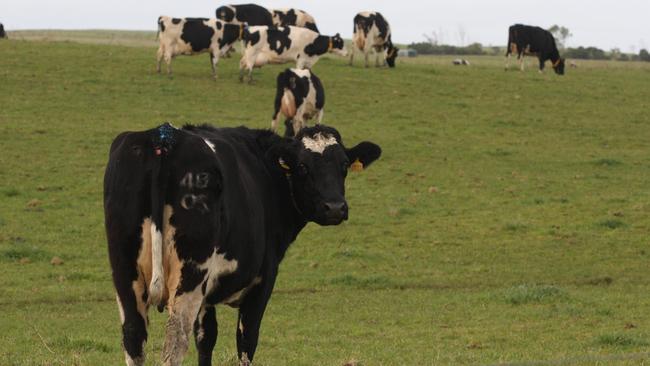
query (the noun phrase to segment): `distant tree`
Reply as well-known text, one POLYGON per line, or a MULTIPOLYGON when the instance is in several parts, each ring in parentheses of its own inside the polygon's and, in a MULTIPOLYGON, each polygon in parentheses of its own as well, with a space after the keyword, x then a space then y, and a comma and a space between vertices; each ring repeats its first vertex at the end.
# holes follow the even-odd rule
POLYGON ((549 32, 553 34, 554 38, 555 38, 559 48, 564 49, 566 44, 566 40, 574 35, 569 31, 569 29, 563 26, 555 25, 554 25, 548 29, 549 32))
POLYGON ((641 50, 639 53, 639 57, 641 61, 643 61, 650 62, 650 53, 645 49, 641 49, 641 50))

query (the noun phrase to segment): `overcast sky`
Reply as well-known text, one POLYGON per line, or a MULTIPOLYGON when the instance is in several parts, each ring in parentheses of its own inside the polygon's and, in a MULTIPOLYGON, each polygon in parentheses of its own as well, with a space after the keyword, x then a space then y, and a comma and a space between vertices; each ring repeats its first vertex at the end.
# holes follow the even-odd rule
MULTIPOLYGON (((435 32, 442 35, 444 44, 461 44, 460 29, 465 33, 465 43, 480 42, 486 45, 504 45, 507 41, 507 26, 516 23, 537 25, 547 28, 554 24, 568 27, 574 35, 567 41, 568 46, 596 46, 608 50, 616 46, 626 52, 635 51, 650 46, 650 0, 547 0, 541 1, 519 0, 448 0, 442 1, 420 0, 340 0, 318 1, 296 0, 269 0, 258 3, 269 8, 292 7, 301 8, 314 16, 323 35, 340 32, 343 37, 350 38, 352 33, 352 19, 357 12, 364 10, 380 11, 390 23, 394 42, 407 43, 424 40, 423 34, 435 32)), ((208 17, 213 17, 216 7, 222 4, 218 1, 194 0, 56 0, 0 0, 0 20, 8 30, 17 29, 120 29, 155 30, 157 15, 208 17)))

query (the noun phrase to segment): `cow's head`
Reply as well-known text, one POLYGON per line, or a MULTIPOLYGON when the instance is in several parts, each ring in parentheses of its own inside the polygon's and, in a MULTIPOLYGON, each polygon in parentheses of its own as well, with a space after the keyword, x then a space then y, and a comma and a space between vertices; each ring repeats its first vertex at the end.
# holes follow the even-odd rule
POLYGON ((279 169, 283 170, 289 180, 293 203, 306 220, 315 222, 321 225, 337 225, 348 218, 348 207, 345 197, 345 179, 349 169, 360 170, 374 162, 381 154, 381 148, 376 144, 369 142, 362 142, 349 149, 343 145, 340 135, 335 129, 321 125, 313 127, 303 128, 293 140, 285 139, 283 143, 276 146, 270 150, 269 157, 272 164, 276 164, 279 169))
POLYGON ((217 18, 226 22, 231 22, 234 20, 236 13, 236 9, 231 6, 222 6, 216 9, 216 16, 217 18))
POLYGON ((559 75, 564 75, 565 69, 565 60, 564 58, 560 58, 557 63, 558 64, 553 65, 553 68, 555 72, 559 75))
POLYGON ((386 49, 385 59, 389 67, 395 67, 395 61, 398 55, 399 48, 395 47, 391 42, 386 49))
POLYGON ((342 38, 338 32, 337 34, 331 37, 330 36, 329 47, 329 52, 331 52, 339 55, 344 57, 347 56, 347 50, 345 47, 344 42, 342 38))

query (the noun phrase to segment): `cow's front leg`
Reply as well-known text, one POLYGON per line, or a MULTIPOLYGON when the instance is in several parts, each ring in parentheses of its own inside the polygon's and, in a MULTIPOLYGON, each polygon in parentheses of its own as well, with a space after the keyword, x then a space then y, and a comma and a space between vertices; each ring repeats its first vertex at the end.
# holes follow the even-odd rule
POLYGON ((201 284, 205 281, 204 276, 198 276, 202 272, 195 264, 189 263, 184 263, 182 271, 183 276, 180 280, 180 284, 176 288, 176 293, 170 290, 170 297, 168 305, 169 315, 166 326, 166 333, 163 348, 163 366, 180 366, 189 346, 189 338, 203 301, 203 294, 201 290, 201 284), (186 277, 185 274, 193 274, 186 277))
POLYGON ((198 353, 199 366, 211 366, 212 353, 217 340, 218 330, 215 307, 207 305, 203 305, 195 322, 194 327, 195 342, 198 353))
POLYGON ((162 46, 160 46, 157 52, 157 67, 156 69, 158 74, 162 73, 161 72, 161 64, 164 57, 164 51, 162 46))
POLYGON ((212 52, 210 52, 210 57, 212 72, 213 79, 216 81, 217 79, 217 75, 216 70, 219 58, 218 57, 218 53, 212 52))
POLYGON ((256 350, 259 336, 259 330, 264 312, 271 295, 277 273, 277 268, 275 268, 262 278, 262 282, 251 289, 240 306, 237 328, 237 343, 238 355, 240 362, 240 366, 250 366, 256 350))
POLYGON ((539 73, 543 73, 545 66, 545 62, 541 56, 540 55, 539 62, 539 73))
POLYGON ((355 49, 354 51, 354 47, 353 45, 350 49, 350 53, 349 66, 353 66, 354 53, 355 49))

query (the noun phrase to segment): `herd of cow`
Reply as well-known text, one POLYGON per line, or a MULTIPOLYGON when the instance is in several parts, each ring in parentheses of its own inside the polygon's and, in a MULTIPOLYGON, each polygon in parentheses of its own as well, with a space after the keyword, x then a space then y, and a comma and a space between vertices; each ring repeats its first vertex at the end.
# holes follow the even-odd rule
MULTIPOLYGON (((274 286, 280 263, 288 248, 308 222, 324 225, 338 225, 349 217, 345 195, 345 181, 348 170, 361 171, 380 157, 382 148, 371 142, 362 142, 348 149, 337 130, 321 124, 325 99, 323 85, 311 68, 323 54, 331 52, 345 56, 347 52, 341 35, 321 36, 313 16, 296 9, 269 10, 254 4, 221 6, 216 11, 216 18, 176 18, 161 16, 158 20, 159 49, 157 55, 158 73, 163 59, 171 75, 171 59, 180 54, 210 53, 214 78, 219 58, 228 54, 237 41, 242 41, 240 80, 248 73, 248 80, 252 82, 252 69, 270 63, 296 62, 296 68, 287 69, 279 74, 271 129, 219 128, 205 125, 176 128, 167 123, 147 131, 121 133, 112 143, 104 179, 105 224, 113 279, 122 328, 122 340, 127 366, 144 365, 149 307, 154 306, 169 313, 162 356, 164 365, 181 365, 193 332, 200 365, 210 365, 217 336, 216 304, 225 304, 238 308, 236 341, 240 366, 250 366, 256 350, 261 321, 274 286), (281 113, 287 118, 285 137, 276 134, 281 113), (317 117, 316 126, 307 127, 305 121, 317 117)), ((364 53, 366 68, 370 51, 375 50, 377 67, 383 53, 384 63, 394 68, 398 49, 392 44, 390 26, 378 12, 361 12, 355 16, 350 65, 356 48, 364 53)), ((564 65, 551 34, 540 28, 517 24, 510 27, 507 56, 515 52, 523 66, 523 55, 536 54, 542 71, 546 60, 550 60, 556 73, 564 74, 564 65)), ((0 23, 0 37, 6 36, 0 23)))
MULTIPOLYGON (((325 97, 321 80, 309 70, 322 55, 330 52, 346 55, 347 51, 339 34, 332 36, 321 35, 312 16, 297 9, 269 10, 255 4, 221 6, 213 19, 158 17, 158 72, 164 58, 170 74, 172 57, 182 54, 209 53, 215 78, 218 59, 228 53, 237 41, 242 40, 241 81, 246 71, 251 82, 253 68, 269 63, 296 62, 296 68, 287 69, 278 75, 272 129, 220 128, 205 125, 176 128, 167 123, 147 131, 121 133, 112 143, 104 180, 105 223, 113 278, 122 327, 122 339, 127 365, 144 365, 149 306, 168 311, 162 357, 164 365, 180 365, 188 349, 192 330, 199 357, 199 365, 210 365, 217 336, 216 304, 225 304, 238 308, 236 339, 239 364, 250 366, 256 350, 262 317, 274 286, 280 262, 289 246, 309 221, 324 225, 338 225, 349 217, 344 185, 348 170, 360 171, 380 157, 382 148, 371 142, 362 142, 348 149, 337 130, 321 124, 325 97), (285 137, 276 134, 281 113, 287 118, 285 137), (307 128, 305 120, 316 117, 318 124, 307 128)), ((355 46, 367 54, 371 49, 384 53, 387 65, 393 66, 397 51, 392 44, 389 26, 379 13, 365 12, 355 16, 355 46)))
MULTIPOLYGON (((323 85, 311 69, 321 56, 330 52, 345 56, 348 52, 340 35, 320 35, 313 16, 296 9, 269 10, 257 5, 224 5, 216 10, 216 18, 176 18, 161 16, 158 20, 159 47, 157 57, 158 73, 163 59, 171 75, 171 61, 176 55, 209 52, 214 78, 219 58, 228 54, 241 39, 240 82, 247 76, 251 83, 253 69, 269 63, 296 62, 296 68, 286 69, 278 75, 275 107, 270 130, 186 125, 178 130, 168 123, 147 131, 122 133, 113 142, 104 181, 105 220, 113 277, 122 326, 126 365, 144 365, 149 306, 169 312, 162 355, 163 365, 180 365, 188 349, 192 330, 201 366, 210 365, 217 336, 216 304, 225 304, 238 308, 236 340, 239 365, 249 366, 255 354, 261 321, 278 273, 279 265, 289 246, 309 221, 324 225, 337 225, 349 217, 344 184, 348 170, 359 171, 380 157, 382 148, 371 142, 362 142, 351 148, 346 148, 338 131, 321 124, 325 99, 323 85), (284 138, 276 134, 281 113, 287 118, 284 138), (310 118, 318 118, 315 126, 309 127, 304 123, 310 118)), ((356 48, 364 53, 366 68, 371 49, 377 54, 375 64, 380 67, 380 53, 388 66, 394 67, 398 49, 392 44, 390 26, 378 12, 362 12, 355 16, 350 65, 356 48)), ((549 58, 556 72, 562 74, 565 68, 552 36, 540 28, 515 25, 510 28, 507 56, 515 52, 521 61, 526 54, 537 54, 541 70, 549 58)))

